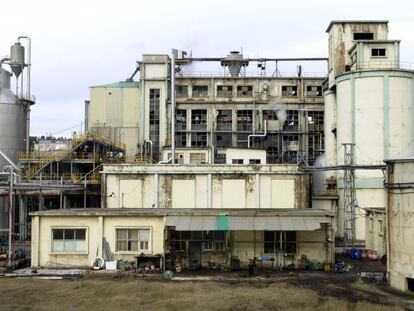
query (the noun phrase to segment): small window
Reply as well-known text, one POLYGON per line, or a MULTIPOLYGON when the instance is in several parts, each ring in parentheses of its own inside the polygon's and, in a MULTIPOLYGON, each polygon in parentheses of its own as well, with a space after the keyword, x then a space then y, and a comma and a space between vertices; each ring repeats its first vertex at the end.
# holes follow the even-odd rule
POLYGON ((86 252, 86 229, 52 229, 52 252, 86 252))
POLYGON ((233 86, 228 86, 220 85, 218 86, 217 87, 217 97, 232 97, 233 86))
POLYGON ((383 233, 383 222, 382 220, 378 220, 378 231, 380 235, 383 233))
POLYGON ((385 57, 386 55, 386 49, 384 48, 374 48, 376 49, 371 49, 371 56, 374 57, 385 57))
POLYGON ((206 85, 194 85, 192 88, 192 93, 193 97, 203 97, 208 96, 208 86, 206 85))
POLYGON ((261 160, 259 159, 249 159, 249 164, 261 164, 261 160))
POLYGON ((177 85, 176 88, 176 96, 179 97, 187 97, 188 95, 188 86, 186 85, 177 85))
POLYGON ((287 97, 297 97, 297 86, 282 86, 282 96, 287 97))
POLYGON ((205 241, 203 247, 204 251, 213 251, 214 249, 214 241, 205 241))
POLYGON ((237 86, 237 96, 242 97, 248 97, 252 96, 253 91, 253 87, 251 86, 237 86))
POLYGON ((372 233, 374 229, 374 222, 373 218, 370 218, 369 221, 369 228, 372 233))
POLYGON ((225 245, 224 241, 215 241, 215 251, 224 251, 225 247, 225 245))
POLYGON ((306 88, 306 95, 309 97, 321 97, 322 95, 322 86, 320 86, 308 85, 306 88))
POLYGON ((353 39, 356 40, 373 40, 374 38, 374 34, 372 33, 353 33, 353 39))
POLYGON ((116 251, 144 251, 149 249, 149 241, 150 229, 116 229, 116 251))
POLYGON ((206 164, 206 154, 204 153, 190 153, 190 164, 206 164))
POLYGON ((232 159, 232 164, 243 164, 243 159, 232 159))

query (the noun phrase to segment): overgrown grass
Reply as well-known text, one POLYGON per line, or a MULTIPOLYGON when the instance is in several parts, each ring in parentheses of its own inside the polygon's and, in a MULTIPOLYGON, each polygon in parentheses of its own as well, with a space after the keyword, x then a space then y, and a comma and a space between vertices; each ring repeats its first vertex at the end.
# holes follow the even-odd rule
MULTIPOLYGON (((264 284, 259 282, 255 283, 240 282, 235 284, 222 282, 189 282, 153 281, 126 278, 110 280, 97 279, 61 280, 7 279, 0 280, 2 292, 0 296, 0 310, 7 310, 94 310, 136 310, 159 311, 166 310, 170 311, 195 310, 199 311, 210 310, 238 310, 242 311, 281 310, 333 310, 337 311, 346 310, 403 310, 403 308, 395 303, 386 305, 360 300, 351 301, 331 296, 321 296, 314 290, 291 285, 281 282, 264 284)), ((364 287, 364 296, 369 293, 369 286, 364 287)), ((359 285, 355 290, 361 290, 359 285)))

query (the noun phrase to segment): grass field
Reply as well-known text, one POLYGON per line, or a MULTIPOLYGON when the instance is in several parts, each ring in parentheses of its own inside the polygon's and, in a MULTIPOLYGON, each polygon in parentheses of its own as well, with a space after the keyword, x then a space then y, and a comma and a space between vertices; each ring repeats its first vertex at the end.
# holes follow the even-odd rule
POLYGON ((401 301, 393 296, 379 291, 375 286, 366 284, 361 281, 344 281, 309 278, 304 279, 288 277, 274 278, 267 280, 207 281, 200 282, 152 280, 132 277, 122 278, 87 278, 71 280, 7 279, 0 279, 0 284, 2 291, 0 298, 0 310, 117 310, 176 311, 189 310, 241 310, 245 311, 276 310, 380 310, 404 310, 401 301))

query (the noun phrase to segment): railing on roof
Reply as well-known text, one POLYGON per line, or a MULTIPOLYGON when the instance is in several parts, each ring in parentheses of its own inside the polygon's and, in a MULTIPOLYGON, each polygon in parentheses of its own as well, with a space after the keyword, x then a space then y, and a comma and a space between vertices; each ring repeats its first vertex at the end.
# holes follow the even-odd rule
POLYGON ((401 69, 414 70, 414 63, 410 62, 400 62, 384 60, 372 60, 368 61, 359 61, 355 63, 356 65, 356 70, 387 69, 401 69))
MULTIPOLYGON (((260 72, 247 72, 242 77, 242 75, 237 78, 248 78, 253 77, 251 78, 264 77, 268 78, 283 77, 290 78, 294 77, 298 77, 298 72, 282 72, 276 71, 274 72, 270 72, 266 73, 260 72)), ((204 72, 200 71, 182 71, 177 74, 177 78, 184 77, 182 78, 193 77, 218 77, 225 78, 225 77, 232 78, 226 74, 222 71, 208 71, 204 72)), ((302 72, 300 77, 310 77, 325 78, 328 74, 325 72, 302 72)))

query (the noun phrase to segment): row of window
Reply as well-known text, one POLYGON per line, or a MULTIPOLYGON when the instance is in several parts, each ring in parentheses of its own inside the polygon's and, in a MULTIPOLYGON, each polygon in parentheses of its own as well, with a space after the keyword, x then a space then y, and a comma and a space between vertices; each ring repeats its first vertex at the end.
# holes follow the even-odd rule
MULTIPOLYGON (((60 229, 52 229, 52 252, 82 253, 87 252, 87 247, 86 228, 69 229, 67 228, 63 229, 59 228, 60 229)), ((132 251, 130 252, 146 251, 149 249, 150 233, 150 229, 116 229, 116 251, 132 251)))
MULTIPOLYGON (((224 231, 172 231, 170 236, 172 251, 186 251, 187 245, 190 242, 201 242, 204 251, 224 251, 226 247, 225 240, 225 235, 224 231)), ((282 251, 286 253, 293 254, 297 253, 297 235, 295 231, 265 231, 263 245, 264 249, 264 253, 277 253, 282 251)))
MULTIPOLYGON (((233 85, 218 85, 216 88, 217 93, 217 97, 233 97, 233 85)), ((209 89, 208 85, 192 85, 192 97, 207 97, 209 89)), ((306 85, 306 96, 313 97, 318 97, 322 96, 322 86, 318 85, 306 85)), ((253 97, 253 86, 249 85, 245 86, 238 85, 237 88, 237 97, 253 97)), ((282 92, 282 96, 287 97, 296 97, 298 94, 298 87, 295 85, 286 85, 281 88, 282 92)), ((188 85, 176 85, 176 97, 189 97, 188 85)))
MULTIPOLYGON (((217 113, 215 125, 217 131, 232 131, 233 115, 233 111, 229 109, 218 110, 217 113)), ((253 110, 236 110, 237 131, 251 131, 253 123, 253 110)), ((207 130, 207 109, 191 109, 191 130, 207 130)), ((324 119, 324 113, 321 111, 307 111, 307 122, 309 131, 323 131, 324 119)), ((299 130, 299 110, 287 110, 283 116, 285 118, 283 126, 285 130, 299 130)), ((187 109, 176 109, 176 130, 180 131, 187 130, 187 109)), ((274 120, 278 120, 278 112, 273 110, 263 110, 263 119, 269 121, 274 120)), ((268 130, 273 130, 270 126, 268 130)))

